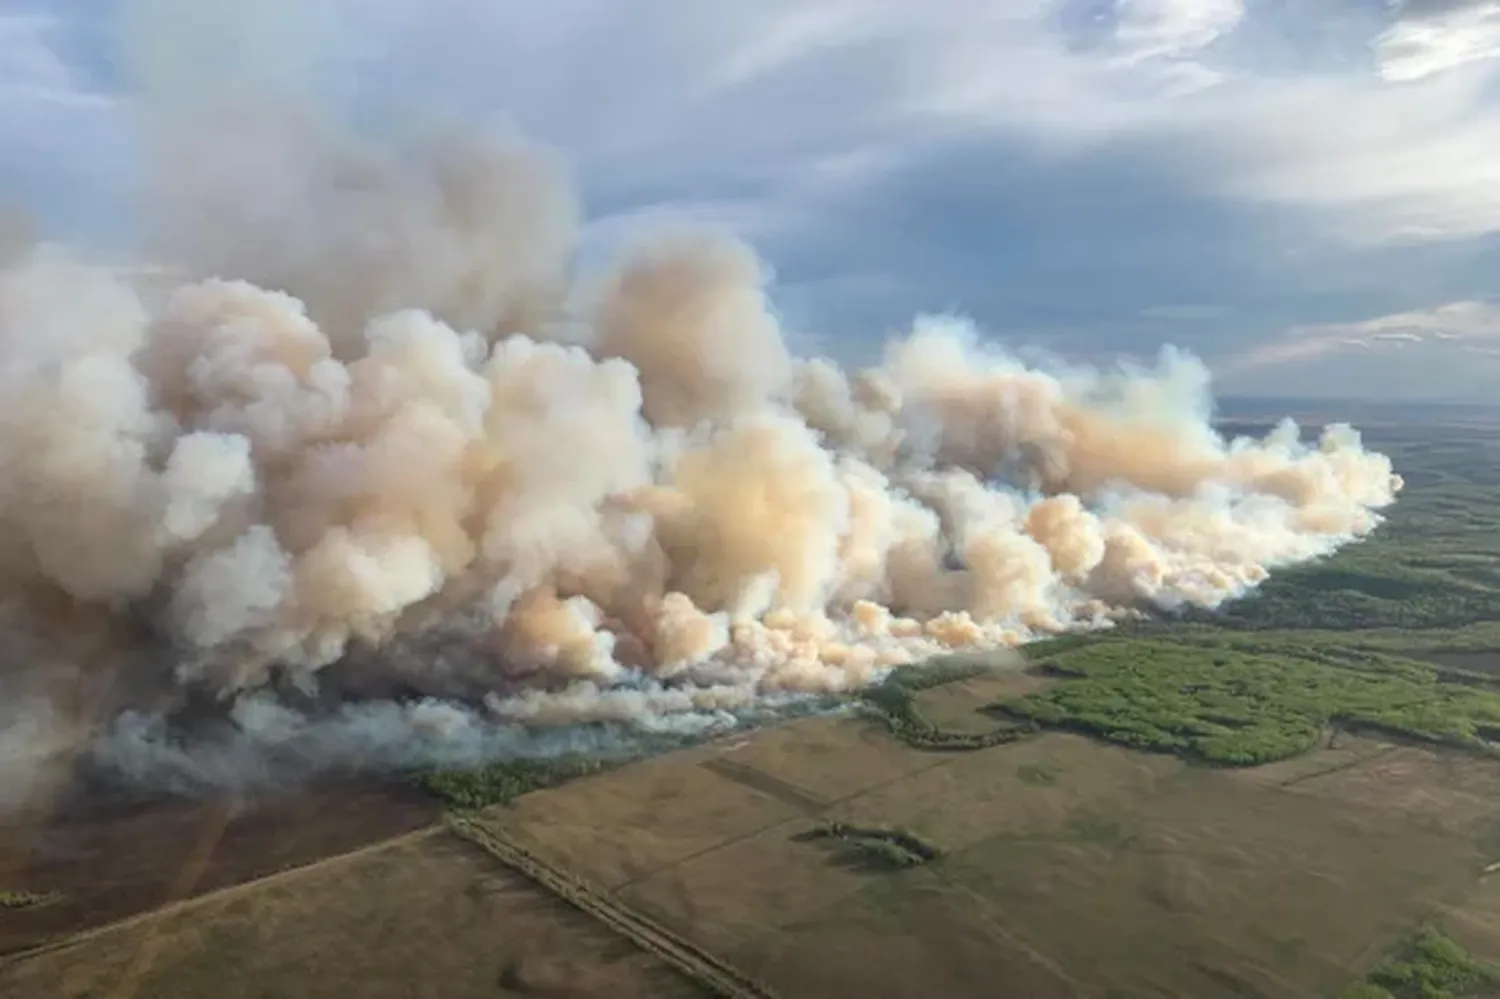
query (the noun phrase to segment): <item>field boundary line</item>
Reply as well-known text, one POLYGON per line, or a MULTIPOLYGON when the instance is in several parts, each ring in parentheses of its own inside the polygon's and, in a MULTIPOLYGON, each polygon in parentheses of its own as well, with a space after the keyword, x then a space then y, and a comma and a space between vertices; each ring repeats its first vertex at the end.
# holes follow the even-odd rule
POLYGON ((770 796, 789 806, 805 812, 817 812, 827 807, 828 802, 806 790, 775 775, 749 764, 729 758, 727 754, 707 758, 698 764, 702 769, 754 791, 770 796))
POLYGON ((450 830, 508 868, 513 869, 553 895, 626 938, 642 950, 668 963, 693 981, 725 999, 777 999, 768 987, 751 979, 707 951, 642 914, 622 904, 572 874, 553 866, 505 835, 471 818, 450 814, 446 824, 450 830))
POLYGON ((1307 782, 1349 770, 1355 769, 1365 764, 1377 761, 1404 747, 1396 744, 1387 744, 1368 753, 1303 774, 1290 777, 1271 785, 1279 789, 1291 790, 1307 782))
MULTIPOLYGON (((881 725, 867 723, 859 735, 863 739, 865 735, 900 746, 915 754, 938 757, 929 764, 881 780, 836 798, 818 799, 821 803, 815 814, 825 814, 862 797, 899 783, 957 763, 970 752, 980 753, 1005 747, 998 746, 959 752, 938 752, 916 749, 904 743, 881 725)), ((804 814, 771 822, 690 852, 667 863, 626 879, 609 889, 617 894, 672 871, 685 864, 721 849, 753 838, 774 829, 804 822, 809 816, 804 814)), ((752 764, 736 761, 734 765, 763 773, 767 772, 752 764)), ((710 768, 705 768, 728 780, 739 782, 710 768)), ((696 765, 703 768, 705 760, 696 765)))
POLYGON ((158 906, 27 948, 0 955, 0 969, 46 954, 80 945, 102 936, 258 890, 391 848, 433 837, 446 830, 440 822, 342 853, 317 859, 252 879, 158 906))
MULTIPOLYGON (((754 838, 774 829, 805 823, 810 816, 804 813, 770 822, 690 852, 667 863, 628 878, 609 889, 618 894, 680 867, 685 864, 719 850, 754 838)), ((900 781, 926 773, 932 770, 951 765, 958 760, 957 754, 925 766, 881 781, 839 798, 825 801, 818 810, 818 814, 825 814, 839 806, 856 800, 863 795, 886 788, 900 781)), ((749 763, 739 765, 754 768, 749 763)))
POLYGON ((940 870, 926 872, 940 886, 939 890, 965 897, 974 905, 983 921, 1006 942, 1032 962, 1052 976, 1060 983, 1081 995, 1084 991, 1083 986, 1056 961, 1033 945, 1000 918, 995 911, 997 907, 995 901, 970 887, 955 881, 940 870))

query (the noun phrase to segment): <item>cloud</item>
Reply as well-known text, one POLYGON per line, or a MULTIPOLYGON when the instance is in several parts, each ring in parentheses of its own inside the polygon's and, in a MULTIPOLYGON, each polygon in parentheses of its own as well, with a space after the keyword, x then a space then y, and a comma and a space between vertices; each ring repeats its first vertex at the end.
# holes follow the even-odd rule
POLYGON ((1222 75, 1199 61, 1197 57, 1200 52, 1236 28, 1245 16, 1244 0, 1128 0, 1118 5, 1115 42, 1124 53, 1114 58, 1128 66, 1155 62, 1172 67, 1176 72, 1179 90, 1220 82, 1222 75))
POLYGON ((1428 308, 1388 314, 1358 321, 1312 324, 1291 329, 1282 336, 1252 348, 1218 365, 1218 375, 1254 385, 1255 378, 1281 379, 1292 373, 1313 371, 1326 378, 1335 365, 1357 358, 1361 369, 1384 380, 1424 382, 1442 380, 1450 397, 1493 402, 1493 385, 1500 380, 1500 302, 1471 300, 1451 302, 1428 308))
POLYGON ((1483 296, 1490 241, 1500 237, 1500 176, 1490 165, 1500 141, 1500 3, 1423 0, 1379 6, 1356 0, 1300 5, 1247 4, 1239 0, 780 0, 726 7, 687 0, 557 0, 544 8, 517 0, 332 0, 312 6, 285 0, 97 0, 0 3, 0 177, 58 231, 129 229, 134 163, 126 110, 143 91, 156 101, 241 86, 310 96, 371 132, 402 128, 418 115, 507 122, 565 150, 585 191, 591 252, 601 257, 638 230, 681 220, 731 226, 757 243, 775 265, 790 311, 836 339, 863 330, 866 346, 911 308, 967 307, 988 327, 1070 348, 1149 352, 1162 335, 1179 336, 1209 355, 1237 356, 1253 332, 1400 310, 1391 283, 1399 275, 1409 296, 1435 301, 1483 296), (1167 318, 1173 302, 1200 310, 1167 318))
POLYGON ((69 27, 59 11, 14 8, 0 3, 0 141, 0 201, 8 215, 22 209, 54 225, 85 224, 86 218, 104 213, 118 168, 120 127, 114 96, 100 91, 60 51, 60 38, 69 27))
POLYGON ((1398 82, 1418 80, 1476 61, 1495 58, 1500 52, 1500 3, 1491 2, 1465 3, 1430 3, 1404 6, 1401 18, 1375 40, 1378 71, 1385 80, 1398 82))
POLYGON ((81 84, 75 70, 55 50, 48 36, 61 25, 57 16, 41 12, 14 11, 9 13, 0 12, 0 100, 7 108, 38 106, 57 108, 76 107, 98 107, 109 103, 107 98, 87 91, 81 84))
POLYGON ((1477 301, 1459 301, 1424 309, 1391 314, 1356 322, 1319 324, 1295 328, 1278 342, 1255 349, 1242 357, 1243 364, 1265 364, 1325 353, 1347 347, 1396 348, 1409 343, 1449 343, 1459 348, 1482 347, 1490 340, 1500 345, 1500 303, 1477 301))

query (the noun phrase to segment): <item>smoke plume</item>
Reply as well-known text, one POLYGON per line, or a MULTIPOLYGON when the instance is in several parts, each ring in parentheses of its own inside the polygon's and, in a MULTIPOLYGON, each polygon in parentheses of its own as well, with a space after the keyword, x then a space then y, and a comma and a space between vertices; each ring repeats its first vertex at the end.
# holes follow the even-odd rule
POLYGON ((1149 607, 1212 607, 1245 594, 1276 568, 1324 555, 1374 529, 1401 482, 1348 426, 1329 427, 1309 446, 1289 422, 1262 438, 1226 440, 1212 429, 1208 372, 1192 357, 1167 349, 1153 367, 1029 368, 955 317, 921 317, 864 371, 794 355, 771 305, 767 270, 749 247, 722 233, 656 234, 624 253, 609 273, 586 280, 572 272, 581 214, 553 154, 513 137, 426 131, 395 147, 369 144, 308 118, 243 111, 162 132, 160 182, 150 192, 155 272, 107 270, 52 246, 15 251, 0 274, 0 589, 11 652, 0 681, 43 710, 1 719, 5 743, 82 724, 99 758, 142 780, 177 785, 252 781, 287 757, 308 768, 464 760, 607 741, 621 731, 690 734, 805 697, 854 691, 895 666, 952 650, 1005 649, 1048 634, 1103 626, 1149 607), (166 721, 209 713, 198 727, 166 721))

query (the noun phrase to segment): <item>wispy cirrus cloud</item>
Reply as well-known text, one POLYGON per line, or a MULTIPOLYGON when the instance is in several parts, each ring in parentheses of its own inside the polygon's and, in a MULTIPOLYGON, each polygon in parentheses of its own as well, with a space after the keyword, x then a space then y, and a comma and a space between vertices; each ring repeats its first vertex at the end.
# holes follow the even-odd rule
POLYGON ((1293 328, 1279 338, 1257 346, 1222 364, 1222 371, 1233 374, 1260 368, 1274 368, 1357 352, 1403 352, 1419 347, 1428 353, 1446 353, 1453 357, 1500 358, 1500 302, 1480 301, 1458 301, 1423 309, 1389 314, 1358 321, 1315 324, 1293 328))
POLYGON ((1400 6, 1401 18, 1379 35, 1374 44, 1380 75, 1387 81, 1406 82, 1418 80, 1462 66, 1500 56, 1500 3, 1484 0, 1461 2, 1438 1, 1409 3, 1400 6))

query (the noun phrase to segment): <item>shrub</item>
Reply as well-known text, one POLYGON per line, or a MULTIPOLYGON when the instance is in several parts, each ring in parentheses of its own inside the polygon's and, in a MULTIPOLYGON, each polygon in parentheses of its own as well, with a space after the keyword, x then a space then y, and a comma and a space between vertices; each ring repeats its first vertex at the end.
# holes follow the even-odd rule
POLYGON ((940 858, 941 850, 907 830, 878 827, 860 827, 836 821, 831 821, 794 835, 794 839, 801 841, 832 839, 847 845, 855 858, 871 866, 883 869, 905 869, 921 865, 940 858))

